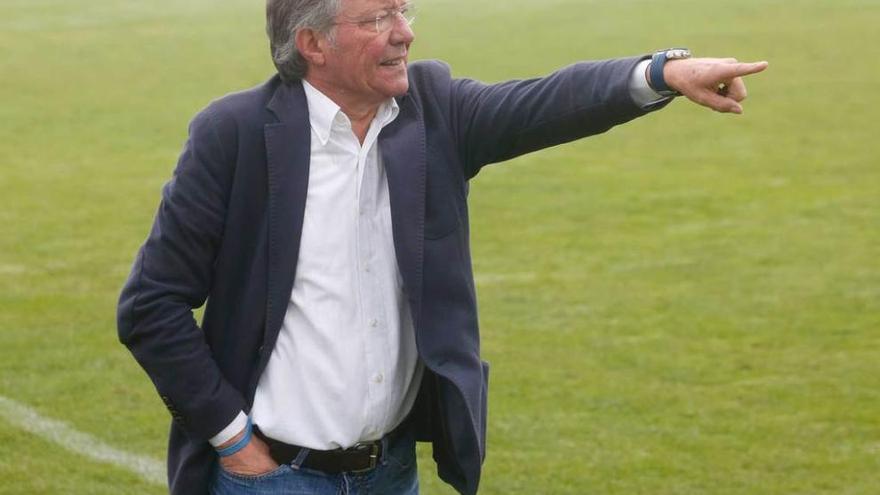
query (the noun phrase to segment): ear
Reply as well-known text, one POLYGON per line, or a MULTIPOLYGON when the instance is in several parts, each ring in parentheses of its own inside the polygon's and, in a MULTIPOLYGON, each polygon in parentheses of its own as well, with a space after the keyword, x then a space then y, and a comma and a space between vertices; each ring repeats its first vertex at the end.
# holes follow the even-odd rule
POLYGON ((305 28, 297 31, 295 35, 295 42, 297 49, 302 56, 306 59, 310 66, 323 66, 325 62, 325 56, 324 51, 327 47, 323 36, 311 29, 305 28))

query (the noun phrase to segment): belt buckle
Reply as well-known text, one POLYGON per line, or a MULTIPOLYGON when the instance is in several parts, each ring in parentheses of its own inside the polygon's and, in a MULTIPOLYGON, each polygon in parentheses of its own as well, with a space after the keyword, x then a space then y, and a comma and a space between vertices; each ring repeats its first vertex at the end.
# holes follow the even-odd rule
POLYGON ((378 442, 369 442, 367 443, 358 443, 351 447, 352 451, 357 453, 368 452, 369 454, 369 462, 367 467, 360 469, 349 471, 352 473, 358 474, 373 470, 377 466, 380 448, 378 442))

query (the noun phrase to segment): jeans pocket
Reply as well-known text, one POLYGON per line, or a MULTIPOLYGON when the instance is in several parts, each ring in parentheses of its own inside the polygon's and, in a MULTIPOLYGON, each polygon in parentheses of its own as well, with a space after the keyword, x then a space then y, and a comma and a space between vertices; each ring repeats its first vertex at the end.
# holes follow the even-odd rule
POLYGON ((218 466, 219 470, 221 476, 240 483, 256 483, 281 476, 290 470, 290 466, 286 464, 282 464, 273 470, 268 472, 256 475, 251 475, 235 473, 227 470, 221 465, 218 466))
POLYGON ((399 448, 397 452, 386 452, 385 459, 387 465, 395 469, 406 470, 412 467, 415 461, 415 456, 414 452, 401 452, 399 448))
POLYGON ((387 449, 383 454, 383 464, 395 469, 404 470, 410 469, 416 463, 415 444, 415 433, 413 425, 407 425, 402 432, 389 441, 387 445, 387 449))

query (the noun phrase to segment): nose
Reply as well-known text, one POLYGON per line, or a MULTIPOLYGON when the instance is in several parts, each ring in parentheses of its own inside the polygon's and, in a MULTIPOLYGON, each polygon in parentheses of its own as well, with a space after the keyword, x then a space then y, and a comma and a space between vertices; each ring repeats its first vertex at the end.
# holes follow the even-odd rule
POLYGON ((412 21, 407 20, 405 16, 399 12, 394 17, 394 25, 391 32, 391 44, 398 44, 403 43, 408 45, 414 41, 415 35, 411 26, 412 21))

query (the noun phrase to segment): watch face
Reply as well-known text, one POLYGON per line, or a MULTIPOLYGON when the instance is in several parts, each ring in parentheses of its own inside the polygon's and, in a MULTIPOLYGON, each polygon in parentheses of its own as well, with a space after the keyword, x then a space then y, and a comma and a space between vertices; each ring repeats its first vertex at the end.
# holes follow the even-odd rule
POLYGON ((689 58, 691 57, 691 52, 687 49, 682 48, 673 49, 667 50, 666 54, 666 58, 671 60, 689 58))

